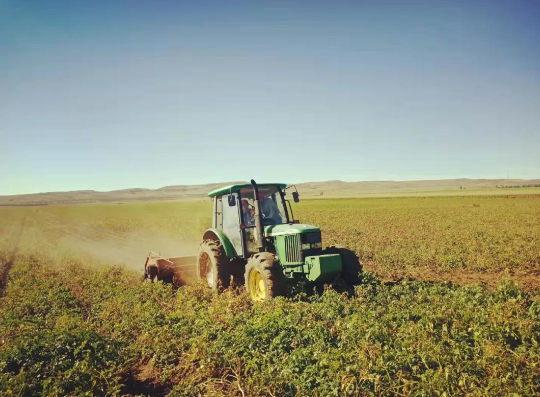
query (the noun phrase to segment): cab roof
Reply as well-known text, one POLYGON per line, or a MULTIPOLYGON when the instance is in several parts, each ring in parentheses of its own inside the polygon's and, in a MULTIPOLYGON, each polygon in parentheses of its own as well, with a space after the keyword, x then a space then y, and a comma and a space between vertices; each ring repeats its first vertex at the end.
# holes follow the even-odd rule
MULTIPOLYGON (((208 197, 222 196, 223 195, 238 192, 241 188, 253 186, 249 183, 245 184, 239 184, 231 185, 219 188, 208 193, 208 197)), ((256 185, 260 187, 267 186, 279 186, 283 190, 287 185, 283 183, 262 183, 256 185)))

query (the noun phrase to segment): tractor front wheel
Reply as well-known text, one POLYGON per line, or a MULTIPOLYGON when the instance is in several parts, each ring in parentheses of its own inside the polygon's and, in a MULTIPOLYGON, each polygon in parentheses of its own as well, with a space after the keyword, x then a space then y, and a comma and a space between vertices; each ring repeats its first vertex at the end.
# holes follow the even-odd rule
POLYGON ((264 252, 253 255, 248 261, 245 269, 245 282, 246 290, 250 296, 255 301, 265 301, 280 295, 284 295, 286 287, 286 280, 279 262, 272 253, 264 252))
POLYGON ((200 246, 197 259, 197 276, 199 280, 205 280, 209 287, 214 290, 220 290, 228 288, 230 284, 230 275, 228 259, 221 244, 219 242, 212 240, 205 240, 200 246))

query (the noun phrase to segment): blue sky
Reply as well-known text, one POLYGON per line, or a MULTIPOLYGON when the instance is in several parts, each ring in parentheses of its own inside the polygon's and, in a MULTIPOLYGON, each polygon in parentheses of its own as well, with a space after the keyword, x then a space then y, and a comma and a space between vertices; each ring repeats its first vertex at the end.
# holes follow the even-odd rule
POLYGON ((540 1, 427 1, 423 2, 347 1, 46 1, 0 0, 0 195, 78 189, 110 190, 114 189, 243 180, 296 182, 337 179, 348 181, 460 178, 540 178, 540 1))

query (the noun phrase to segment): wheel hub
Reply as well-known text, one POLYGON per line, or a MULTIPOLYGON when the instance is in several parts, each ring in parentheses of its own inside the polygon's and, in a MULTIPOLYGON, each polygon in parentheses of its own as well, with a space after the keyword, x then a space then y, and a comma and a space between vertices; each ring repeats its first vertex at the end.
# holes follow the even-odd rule
POLYGON ((254 270, 250 272, 249 276, 250 294, 253 300, 258 301, 263 301, 266 297, 266 289, 264 280, 260 272, 254 269, 254 270))

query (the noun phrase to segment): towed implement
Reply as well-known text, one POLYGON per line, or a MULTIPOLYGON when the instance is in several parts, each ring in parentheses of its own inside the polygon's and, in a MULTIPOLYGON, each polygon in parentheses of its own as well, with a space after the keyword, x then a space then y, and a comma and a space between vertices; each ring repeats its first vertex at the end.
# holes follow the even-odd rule
POLYGON ((150 251, 146 260, 144 268, 144 278, 153 282, 155 279, 176 284, 183 284, 183 280, 191 276, 194 277, 195 266, 197 258, 197 255, 180 257, 164 258, 159 254, 150 251))
MULTIPOLYGON (((252 179, 250 184, 240 184, 228 186, 212 191, 208 195, 213 201, 212 227, 204 232, 202 242, 196 255, 183 257, 165 258, 151 252, 145 262, 145 278, 162 280, 180 284, 184 272, 195 272, 197 278, 206 282, 209 287, 215 290, 244 285, 253 300, 260 301, 286 294, 286 283, 303 280, 318 285, 340 278, 351 286, 359 283, 359 275, 362 269, 359 259, 353 251, 341 246, 331 246, 323 249, 320 227, 301 223, 294 218, 291 204, 287 197, 287 186, 283 184, 258 184, 252 179)), ((298 191, 293 191, 292 196, 294 202, 299 202, 298 191)))

